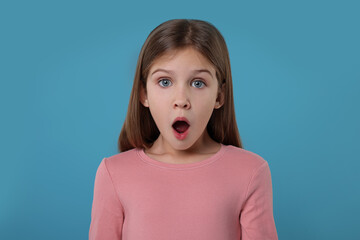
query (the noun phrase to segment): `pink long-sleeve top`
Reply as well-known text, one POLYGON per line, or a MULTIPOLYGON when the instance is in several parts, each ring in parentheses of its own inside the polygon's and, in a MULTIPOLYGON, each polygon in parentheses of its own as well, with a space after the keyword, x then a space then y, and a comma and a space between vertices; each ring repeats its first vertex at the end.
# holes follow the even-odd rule
POLYGON ((96 172, 89 235, 90 240, 209 240, 274 240, 278 238, 273 215, 273 203, 271 173, 268 163, 260 156, 252 152, 230 145, 222 145, 217 153, 206 159, 199 162, 182 164, 176 164, 161 162, 151 158, 140 148, 135 148, 103 159, 96 172))

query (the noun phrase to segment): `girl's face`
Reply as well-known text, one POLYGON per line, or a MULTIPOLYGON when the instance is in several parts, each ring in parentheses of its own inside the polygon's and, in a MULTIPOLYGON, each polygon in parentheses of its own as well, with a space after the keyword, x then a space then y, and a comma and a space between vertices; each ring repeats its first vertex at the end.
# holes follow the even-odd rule
POLYGON ((205 129, 214 109, 222 106, 223 97, 222 92, 218 92, 218 81, 216 77, 216 72, 213 66, 203 55, 193 48, 189 47, 184 49, 169 52, 161 56, 154 61, 149 71, 148 77, 146 81, 146 93, 143 88, 141 91, 141 101, 144 106, 148 107, 155 122, 160 132, 160 141, 164 148, 168 150, 185 150, 191 147, 202 147, 211 140, 205 129), (190 124, 185 133, 179 133, 174 129, 173 124, 177 117, 185 117, 190 124))

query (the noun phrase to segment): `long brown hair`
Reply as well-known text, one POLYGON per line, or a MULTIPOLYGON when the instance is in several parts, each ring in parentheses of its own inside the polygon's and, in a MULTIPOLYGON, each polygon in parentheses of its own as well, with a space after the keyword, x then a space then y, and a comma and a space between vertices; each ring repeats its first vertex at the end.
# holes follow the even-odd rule
POLYGON ((140 90, 142 85, 146 90, 146 80, 152 63, 159 57, 168 51, 182 48, 190 46, 197 50, 213 64, 216 70, 216 75, 219 84, 219 88, 224 87, 224 104, 218 109, 214 109, 206 128, 211 138, 218 142, 223 144, 236 146, 242 148, 242 143, 240 139, 235 117, 232 80, 230 62, 228 50, 224 39, 220 32, 210 23, 205 21, 192 19, 172 19, 161 24, 150 33, 141 49, 138 60, 131 94, 126 117, 118 141, 118 151, 123 152, 137 147, 146 148, 151 147, 154 142, 158 137, 160 133, 151 115, 150 110, 142 105, 140 101, 140 90))

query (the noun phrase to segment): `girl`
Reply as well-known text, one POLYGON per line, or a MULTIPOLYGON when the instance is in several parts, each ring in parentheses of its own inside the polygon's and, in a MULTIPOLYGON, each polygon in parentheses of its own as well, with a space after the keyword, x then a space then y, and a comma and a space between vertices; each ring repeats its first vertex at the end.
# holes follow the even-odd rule
POLYGON ((273 216, 272 185, 269 165, 262 157, 242 148, 235 118, 230 62, 226 44, 220 32, 210 23, 198 20, 177 19, 165 22, 154 29, 147 38, 141 50, 138 61, 126 119, 120 134, 118 145, 120 153, 103 159, 98 167, 95 179, 89 239, 158 240, 184 239, 189 240, 273 240, 278 238, 273 216))

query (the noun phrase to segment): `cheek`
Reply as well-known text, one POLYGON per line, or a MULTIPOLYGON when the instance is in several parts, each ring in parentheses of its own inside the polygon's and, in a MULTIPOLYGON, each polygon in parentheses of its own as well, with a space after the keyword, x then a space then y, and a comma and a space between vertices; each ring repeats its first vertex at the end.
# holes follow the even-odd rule
POLYGON ((214 94, 194 94, 194 99, 193 103, 199 106, 200 107, 208 109, 213 108, 214 104, 215 106, 216 98, 214 94))
POLYGON ((159 104, 159 103, 161 104, 163 103, 165 99, 169 99, 169 96, 171 96, 171 92, 169 91, 165 91, 161 89, 155 87, 150 89, 149 89, 147 97, 148 97, 148 99, 154 103, 159 104))
POLYGON ((166 116, 169 116, 167 112, 168 106, 167 107, 167 102, 164 98, 163 95, 157 95, 153 94, 155 95, 148 95, 149 107, 150 112, 157 126, 158 125, 163 124, 166 120, 166 116))
POLYGON ((196 107, 194 106, 201 116, 203 120, 207 122, 209 118, 210 118, 215 106, 216 98, 213 97, 215 96, 202 96, 196 100, 197 104, 196 107))
POLYGON ((162 129, 166 124, 167 122, 165 118, 164 113, 161 109, 162 108, 156 108, 150 107, 150 112, 153 119, 158 129, 162 129))
POLYGON ((210 103, 210 99, 206 102, 205 98, 204 100, 203 98, 203 102, 200 104, 196 106, 193 106, 195 111, 198 115, 200 121, 205 122, 207 122, 211 115, 214 109, 213 105, 211 104, 210 103))

